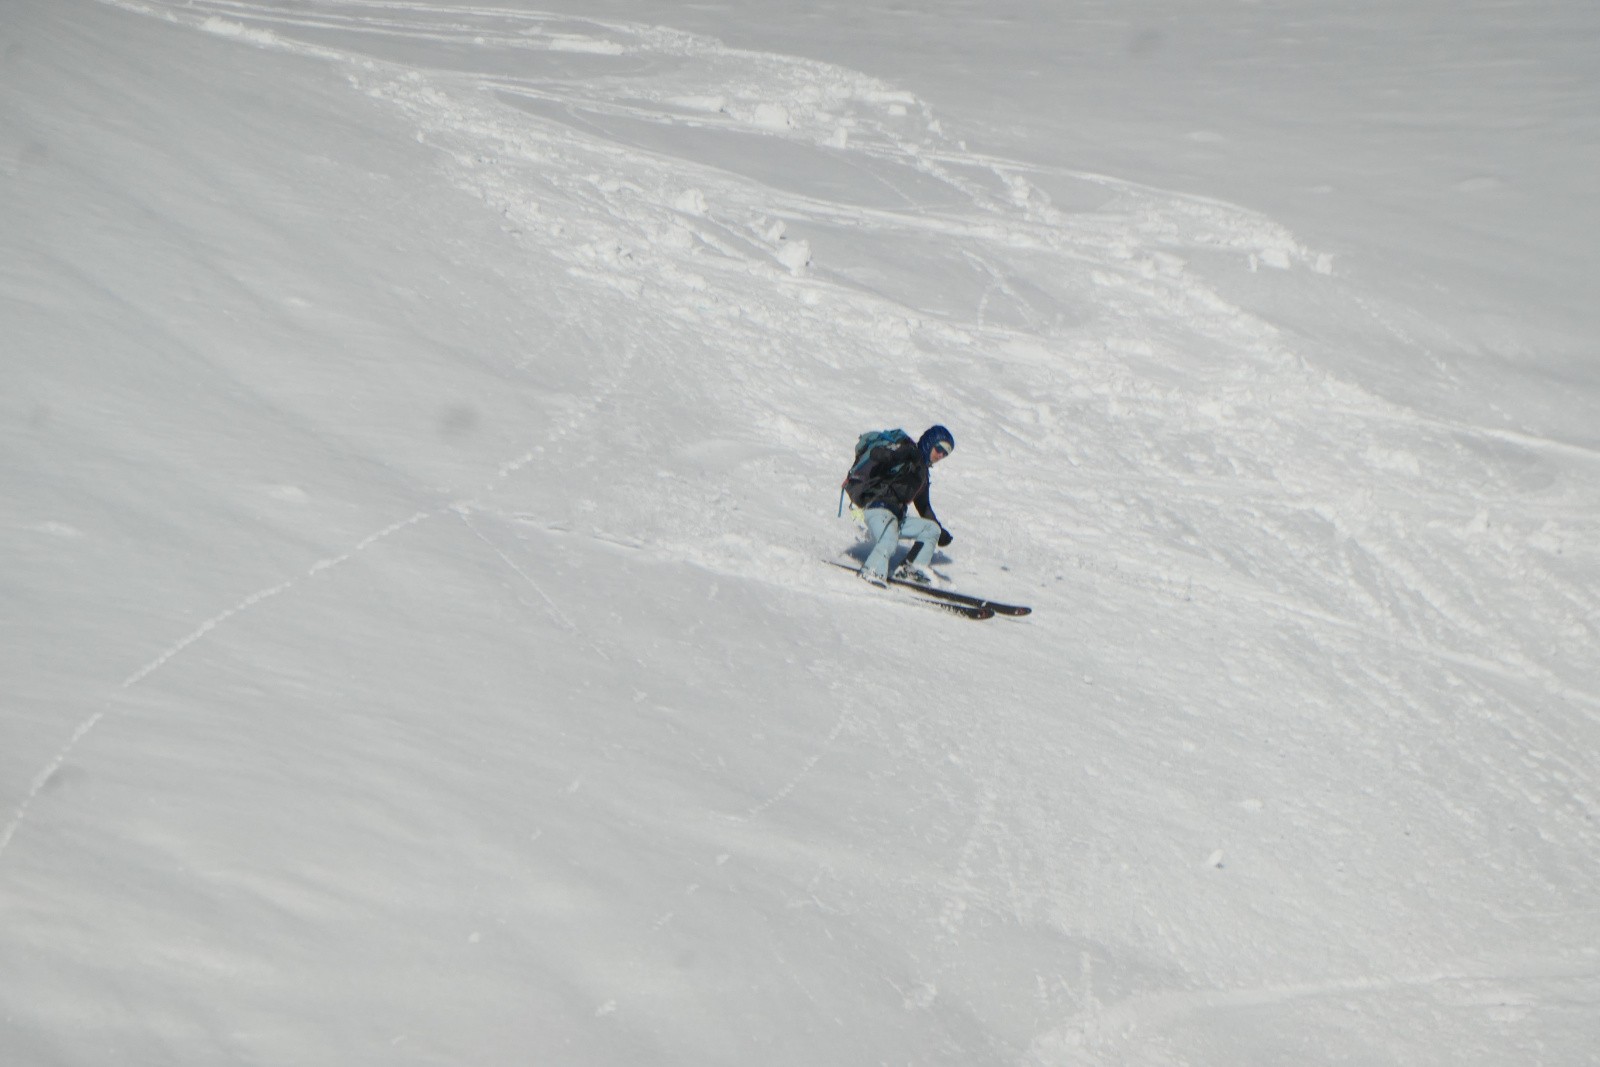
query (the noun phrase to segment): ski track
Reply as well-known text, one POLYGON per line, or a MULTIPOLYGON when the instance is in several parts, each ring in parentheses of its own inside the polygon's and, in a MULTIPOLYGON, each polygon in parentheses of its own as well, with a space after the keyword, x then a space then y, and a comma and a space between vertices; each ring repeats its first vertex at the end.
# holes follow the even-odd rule
MULTIPOLYGON (((213 632, 261 604, 278 597, 345 564, 375 546, 414 526, 445 516, 455 516, 472 535, 484 543, 514 573, 538 593, 551 619, 561 628, 581 640, 603 660, 611 659, 604 649, 587 637, 532 577, 501 551, 470 519, 481 508, 482 496, 432 510, 417 512, 363 538, 344 553, 316 561, 298 576, 254 592, 208 619, 129 675, 105 705, 76 726, 65 743, 37 774, 0 835, 0 860, 25 820, 34 801, 77 748, 113 709, 119 694, 132 690, 213 632)), ((488 494, 533 459, 533 453, 526 453, 503 464, 483 494, 488 494)))
MULTIPOLYGON (((307 579, 313 578, 338 567, 375 545, 412 526, 431 518, 433 514, 419 512, 386 527, 364 538, 343 554, 317 561, 299 576, 252 593, 225 610, 211 617, 129 675, 118 687, 117 694, 130 691, 219 628, 262 603, 286 593, 307 579)), ((34 801, 81 743, 112 710, 118 697, 115 693, 102 708, 81 722, 58 752, 32 780, 28 789, 0 836, 0 860, 25 819, 34 801)))
POLYGON ((502 550, 471 521, 475 509, 467 505, 456 505, 452 509, 466 528, 481 541, 524 583, 534 590, 544 604, 547 614, 559 627, 583 641, 602 661, 610 661, 612 657, 599 645, 586 636, 583 630, 562 611, 559 605, 545 590, 536 579, 502 550))

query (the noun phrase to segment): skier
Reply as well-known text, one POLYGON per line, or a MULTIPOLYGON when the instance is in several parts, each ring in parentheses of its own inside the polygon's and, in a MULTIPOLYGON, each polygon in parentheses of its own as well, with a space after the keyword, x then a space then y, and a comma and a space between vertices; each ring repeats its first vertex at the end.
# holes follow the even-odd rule
POLYGON ((934 578, 927 568, 932 562, 936 546, 948 546, 954 537, 940 525, 930 501, 930 469, 954 450, 953 436, 947 428, 937 424, 928 428, 915 443, 907 435, 900 444, 875 446, 857 467, 865 484, 863 492, 851 495, 864 511, 864 521, 874 546, 859 573, 863 579, 883 586, 897 542, 906 538, 916 542, 895 573, 894 577, 930 585, 934 578), (914 504, 919 517, 907 517, 907 507, 914 504))

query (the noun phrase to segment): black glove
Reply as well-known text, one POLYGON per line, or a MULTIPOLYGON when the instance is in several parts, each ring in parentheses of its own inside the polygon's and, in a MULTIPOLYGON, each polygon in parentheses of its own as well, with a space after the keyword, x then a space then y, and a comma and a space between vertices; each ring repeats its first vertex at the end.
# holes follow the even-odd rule
POLYGON ((947 530, 941 529, 941 533, 938 540, 938 547, 944 547, 950 544, 953 540, 953 535, 947 530))

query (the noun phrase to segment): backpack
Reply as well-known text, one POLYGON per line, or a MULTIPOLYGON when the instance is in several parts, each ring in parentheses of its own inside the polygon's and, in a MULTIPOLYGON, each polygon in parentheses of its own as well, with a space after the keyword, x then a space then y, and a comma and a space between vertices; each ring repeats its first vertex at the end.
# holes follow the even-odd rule
POLYGON ((864 507, 872 501, 872 495, 890 481, 904 467, 904 462, 893 465, 887 469, 874 469, 877 463, 873 454, 879 447, 892 447, 915 442, 901 429, 867 431, 860 435, 856 444, 855 457, 841 485, 843 491, 855 507, 864 507))

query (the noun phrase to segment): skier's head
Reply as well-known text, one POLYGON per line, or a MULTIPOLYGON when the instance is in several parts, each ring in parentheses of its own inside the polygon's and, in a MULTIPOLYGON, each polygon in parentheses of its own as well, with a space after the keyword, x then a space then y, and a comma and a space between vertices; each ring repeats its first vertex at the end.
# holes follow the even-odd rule
POLYGON ((935 463, 949 455, 954 450, 954 440, 949 430, 942 425, 935 424, 924 431, 918 442, 919 448, 925 460, 930 464, 935 463))

